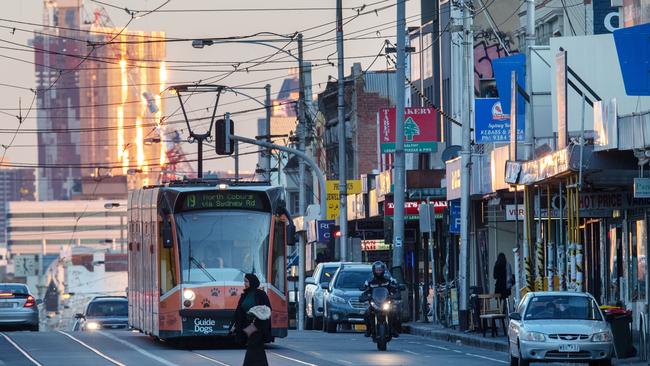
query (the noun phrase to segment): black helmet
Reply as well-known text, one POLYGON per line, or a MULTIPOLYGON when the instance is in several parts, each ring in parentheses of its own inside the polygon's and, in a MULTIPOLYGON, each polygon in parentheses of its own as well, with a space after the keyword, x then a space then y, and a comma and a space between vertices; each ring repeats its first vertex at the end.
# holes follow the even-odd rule
POLYGON ((386 267, 384 263, 380 261, 375 261, 372 266, 373 276, 377 279, 384 279, 385 274, 386 270, 386 267))

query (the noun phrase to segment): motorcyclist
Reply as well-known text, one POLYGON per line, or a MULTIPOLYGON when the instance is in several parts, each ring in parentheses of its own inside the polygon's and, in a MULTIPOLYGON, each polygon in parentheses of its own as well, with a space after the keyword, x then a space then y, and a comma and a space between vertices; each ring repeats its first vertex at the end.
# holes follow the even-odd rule
MULTIPOLYGON (((396 300, 401 298, 397 282, 386 269, 386 265, 380 261, 376 261, 372 266, 373 277, 365 282, 362 298, 366 298, 370 297, 372 290, 378 287, 385 287, 388 289, 392 299, 396 300)), ((398 311, 392 311, 390 315, 391 330, 393 337, 399 337, 400 326, 399 315, 398 311)), ((373 307, 369 306, 364 315, 364 319, 366 326, 365 336, 369 338, 371 334, 372 320, 374 313, 373 307)))

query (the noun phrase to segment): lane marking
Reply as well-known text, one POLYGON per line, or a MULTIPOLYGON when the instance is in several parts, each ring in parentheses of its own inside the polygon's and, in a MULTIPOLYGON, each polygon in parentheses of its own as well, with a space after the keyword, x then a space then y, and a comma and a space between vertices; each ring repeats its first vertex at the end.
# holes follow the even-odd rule
POLYGON ((449 351, 450 349, 445 347, 433 345, 427 344, 424 345, 431 348, 433 348, 441 350, 449 351))
POLYGON ((341 362, 345 364, 352 365, 353 365, 353 363, 349 361, 340 359, 337 359, 338 362, 341 362))
POLYGON ((318 366, 318 365, 310 363, 305 362, 300 360, 285 356, 282 355, 275 352, 271 352, 271 354, 282 358, 288 360, 304 365, 309 366, 318 366))
POLYGON ((456 353, 462 354, 464 352, 457 350, 451 350, 456 353))
POLYGON ((90 346, 82 341, 67 333, 62 331, 56 331, 59 333, 69 338, 83 346, 99 356, 112 363, 118 366, 126 366, 126 365, 120 362, 113 359, 107 355, 96 349, 90 346))
POLYGON ((469 353, 465 353, 466 355, 479 358, 496 362, 506 364, 510 363, 502 360, 496 359, 490 357, 474 354, 469 353))
POLYGON ((421 354, 408 350, 404 350, 405 353, 407 353, 418 356, 421 356, 421 354))
POLYGON ((161 363, 167 366, 180 366, 167 360, 161 357, 155 355, 141 348, 123 340, 116 337, 111 334, 101 331, 95 333, 97 333, 108 338, 128 347, 143 355, 161 363))
POLYGON ((230 365, 217 360, 204 355, 193 351, 193 353, 200 357, 209 361, 217 364, 223 366, 232 366, 230 365))
POLYGON ((407 343, 412 344, 421 345, 421 343, 419 342, 410 341, 407 343))
POLYGON ((4 338, 15 348, 25 357, 35 365, 40 366, 44 366, 36 360, 9 337, 3 333, 1 333, 4 338))

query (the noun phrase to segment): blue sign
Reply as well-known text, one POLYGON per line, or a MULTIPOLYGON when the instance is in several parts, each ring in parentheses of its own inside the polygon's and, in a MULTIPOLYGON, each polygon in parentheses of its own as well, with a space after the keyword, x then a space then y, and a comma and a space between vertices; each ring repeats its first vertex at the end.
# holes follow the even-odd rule
POLYGON ((334 220, 317 220, 316 224, 317 238, 318 242, 328 242, 330 239, 331 234, 330 231, 330 226, 334 224, 334 220))
POLYGON ((593 20, 594 34, 608 34, 619 28, 619 15, 618 8, 611 6, 611 0, 593 0, 593 20))
MULTIPOLYGON (((501 103, 499 98, 477 98, 475 101, 475 141, 477 144, 490 143, 507 143, 510 139, 510 124, 509 115, 503 113, 501 103)), ((524 123, 523 119, 517 119, 517 140, 524 140, 524 123)))
POLYGON ((459 234, 461 230, 460 220, 461 218, 460 200, 453 200, 449 202, 450 217, 449 228, 449 233, 454 233, 459 234))
POLYGON ((614 37, 620 66, 627 95, 632 96, 646 96, 650 95, 650 74, 648 71, 648 60, 650 60, 650 23, 637 26, 624 28, 614 31, 614 37))
MULTIPOLYGON (((510 115, 511 97, 511 72, 516 70, 517 78, 517 83, 525 90, 526 70, 526 59, 525 54, 516 54, 516 55, 495 59, 492 62, 496 84, 502 108, 502 113, 506 115, 510 115)), ((518 93, 517 104, 517 123, 518 129, 525 130, 525 110, 526 106, 524 97, 518 93)), ((522 131, 521 141, 524 137, 522 131)), ((518 140, 520 139, 518 132, 518 140)))

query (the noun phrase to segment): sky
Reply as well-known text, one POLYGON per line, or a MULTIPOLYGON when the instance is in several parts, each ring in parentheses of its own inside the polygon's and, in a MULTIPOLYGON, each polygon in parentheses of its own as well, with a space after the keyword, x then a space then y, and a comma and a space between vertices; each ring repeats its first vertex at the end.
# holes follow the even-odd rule
MULTIPOLYGON (((123 7, 135 10, 152 10, 164 4, 160 10, 134 19, 128 26, 129 31, 163 31, 170 37, 187 39, 249 35, 259 32, 271 32, 289 34, 304 30, 304 57, 314 65, 312 78, 314 97, 324 88, 329 76, 336 76, 335 0, 248 0, 235 2, 222 0, 103 0, 103 4, 90 0, 85 0, 84 5, 89 18, 97 7, 104 7, 116 27, 121 28, 129 22, 130 17, 123 7), (254 11, 244 11, 240 9, 263 9, 254 11), (307 10, 303 8, 319 8, 319 10, 307 10)), ((345 75, 349 74, 353 62, 360 62, 365 70, 380 52, 385 38, 395 42, 396 0, 345 0, 343 4, 344 30, 345 44, 345 75), (366 4, 363 14, 356 17, 357 9, 366 4)), ((167 60, 200 61, 217 61, 227 63, 196 71, 168 71, 168 84, 194 82, 214 77, 231 68, 228 64, 269 56, 275 52, 272 48, 259 45, 235 44, 215 45, 201 49, 192 48, 190 41, 167 43, 167 60)), ((23 109, 27 109, 34 93, 8 86, 36 87, 32 52, 0 49, 0 122, 4 130, 18 127, 18 119, 7 114, 16 114, 10 108, 17 108, 21 99, 23 109)), ((11 23, 17 21, 42 23, 43 0, 0 0, 3 11, 0 20, 0 46, 12 46, 3 41, 15 42, 26 45, 33 36, 30 32, 16 31, 6 28, 14 26, 28 30, 37 30, 41 27, 11 23)), ((298 66, 290 62, 276 62, 259 66, 246 72, 233 73, 219 83, 230 86, 264 87, 268 82, 272 89, 272 96, 276 95, 289 68, 298 66)), ((37 163, 37 148, 36 133, 0 133, 0 153, 6 153, 3 161, 14 163, 37 163)), ((223 96, 216 114, 246 110, 261 107, 258 103, 231 93, 223 96)), ((264 116, 264 110, 239 115, 236 120, 236 134, 253 137, 257 134, 257 119, 264 116)), ((186 109, 202 109, 194 117, 207 116, 211 111, 212 100, 206 96, 190 98, 186 109)), ((420 25, 420 1, 411 0, 406 3, 407 26, 420 25)), ((233 169, 233 158, 205 162, 204 170, 224 171, 233 169)), ((257 154, 241 156, 240 165, 242 170, 253 171, 257 160, 257 154)), ((36 111, 32 110, 20 127, 27 129, 36 128, 36 111)), ((178 103, 170 99, 165 106, 165 116, 177 111, 178 103)), ((386 70, 386 58, 380 57, 370 69, 386 70)), ((263 101, 264 90, 248 90, 250 95, 263 101)), ((196 152, 196 145, 184 142, 183 148, 186 153, 196 152)), ((254 146, 240 146, 240 153, 252 152, 258 149, 254 146)), ((289 61, 288 56, 278 54, 272 60, 289 61)), ((206 157, 214 156, 214 152, 207 148, 206 157)), ((288 50, 296 49, 295 43, 286 45, 288 50)))

